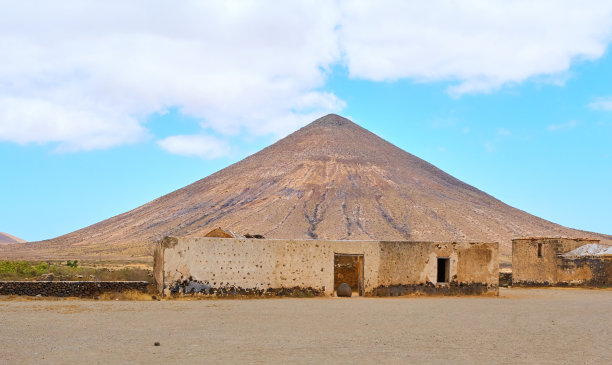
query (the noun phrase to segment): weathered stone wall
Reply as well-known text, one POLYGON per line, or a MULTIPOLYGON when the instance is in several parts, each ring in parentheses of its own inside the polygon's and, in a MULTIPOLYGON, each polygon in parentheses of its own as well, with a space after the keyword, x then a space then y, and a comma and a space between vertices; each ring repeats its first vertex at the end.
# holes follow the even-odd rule
POLYGON ((131 290, 145 292, 148 290, 149 283, 145 281, 42 281, 0 281, 0 295, 22 295, 35 296, 39 295, 44 296, 71 297, 91 297, 110 292, 121 292, 131 290))
POLYGON ((588 239, 553 238, 525 238, 513 240, 513 255, 512 260, 513 274, 512 278, 514 286, 568 286, 573 285, 596 286, 608 286, 612 281, 612 256, 596 256, 566 257, 562 255, 589 243, 598 243, 598 240, 588 239), (542 257, 538 257, 538 244, 542 244, 542 257))
POLYGON ((437 287, 437 257, 448 257, 450 261, 449 286, 464 284, 462 292, 468 293, 468 286, 472 285, 488 287, 493 286, 497 289, 499 272, 497 244, 491 243, 469 243, 465 242, 457 243, 431 242, 380 242, 380 257, 377 290, 378 294, 384 287, 397 287, 401 286, 408 287, 416 286, 419 292, 421 285, 432 284, 437 287))
MULTIPOLYGON (((334 286, 334 253, 364 255, 364 291, 366 295, 380 295, 392 287, 419 288, 427 286, 434 289, 425 291, 432 294, 438 288, 440 293, 449 292, 448 287, 462 288, 461 292, 470 294, 470 287, 479 287, 474 293, 492 292, 497 294, 498 278, 498 245, 494 243, 449 243, 353 241, 289 240, 198 238, 167 238, 158 243, 155 253, 154 276, 159 290, 165 294, 197 292, 219 294, 253 294, 278 293, 284 289, 292 289, 292 293, 299 293, 303 290, 310 294, 323 295, 332 295, 334 286), (450 271, 451 282, 447 284, 437 284, 437 257, 451 257, 450 271)), ((408 293, 409 289, 403 289, 403 293, 408 293)))

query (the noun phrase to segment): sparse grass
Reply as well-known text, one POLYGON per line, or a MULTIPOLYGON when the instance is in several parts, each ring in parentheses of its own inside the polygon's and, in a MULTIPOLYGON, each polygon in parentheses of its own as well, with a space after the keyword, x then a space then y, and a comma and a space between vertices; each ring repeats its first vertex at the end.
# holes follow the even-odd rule
POLYGON ((148 301, 153 300, 151 294, 138 291, 128 290, 129 291, 107 293, 103 293, 99 296, 99 300, 119 300, 140 301, 148 301))
POLYGON ((96 264, 89 266, 74 265, 75 261, 70 261, 70 266, 65 262, 55 262, 57 263, 43 262, 13 261, 6 260, 0 262, 0 280, 36 280, 47 274, 53 274, 55 280, 77 281, 81 280, 92 281, 151 281, 151 271, 146 268, 138 267, 100 267, 96 264))

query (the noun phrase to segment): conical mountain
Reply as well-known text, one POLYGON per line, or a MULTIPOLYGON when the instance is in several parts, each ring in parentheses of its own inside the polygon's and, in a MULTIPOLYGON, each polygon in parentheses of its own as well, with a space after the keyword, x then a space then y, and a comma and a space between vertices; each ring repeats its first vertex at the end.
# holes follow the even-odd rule
MULTIPOLYGON (((239 233, 261 234, 268 238, 303 238, 350 240, 479 240, 500 242, 502 255, 509 258, 511 238, 529 235, 599 237, 609 241, 612 237, 570 229, 550 222, 509 206, 487 194, 451 176, 427 162, 404 151, 345 118, 331 114, 317 120, 261 151, 216 173, 128 212, 66 235, 28 247, 37 256, 61 255, 65 257, 88 255, 140 256, 149 252, 152 242, 167 235, 202 236, 217 226, 239 233)), ((7 256, 7 252, 0 251, 0 256, 7 256)))

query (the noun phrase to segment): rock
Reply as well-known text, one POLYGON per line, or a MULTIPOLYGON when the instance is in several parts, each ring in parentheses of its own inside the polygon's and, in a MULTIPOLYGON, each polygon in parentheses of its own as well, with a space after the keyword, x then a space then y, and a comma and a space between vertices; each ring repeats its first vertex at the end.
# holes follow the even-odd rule
POLYGON ((337 290, 337 296, 340 297, 351 297, 352 295, 352 290, 350 286, 346 283, 341 283, 337 290))
POLYGON ((41 275, 38 281, 53 281, 55 277, 53 273, 49 273, 41 275))
POLYGON ((160 346, 160 342, 156 342, 155 341, 154 346, 160 346))

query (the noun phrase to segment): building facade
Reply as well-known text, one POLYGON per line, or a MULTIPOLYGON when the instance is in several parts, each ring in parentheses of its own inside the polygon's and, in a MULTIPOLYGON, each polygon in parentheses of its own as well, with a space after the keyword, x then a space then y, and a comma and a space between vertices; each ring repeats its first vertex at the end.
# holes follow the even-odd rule
POLYGON ((182 238, 168 237, 157 243, 154 255, 154 276, 158 290, 164 295, 202 294, 207 295, 305 295, 332 296, 342 282, 350 285, 354 295, 377 296, 389 296, 413 294, 498 294, 498 282, 499 272, 497 243, 471 242, 408 242, 374 241, 344 241, 220 238, 182 238))

